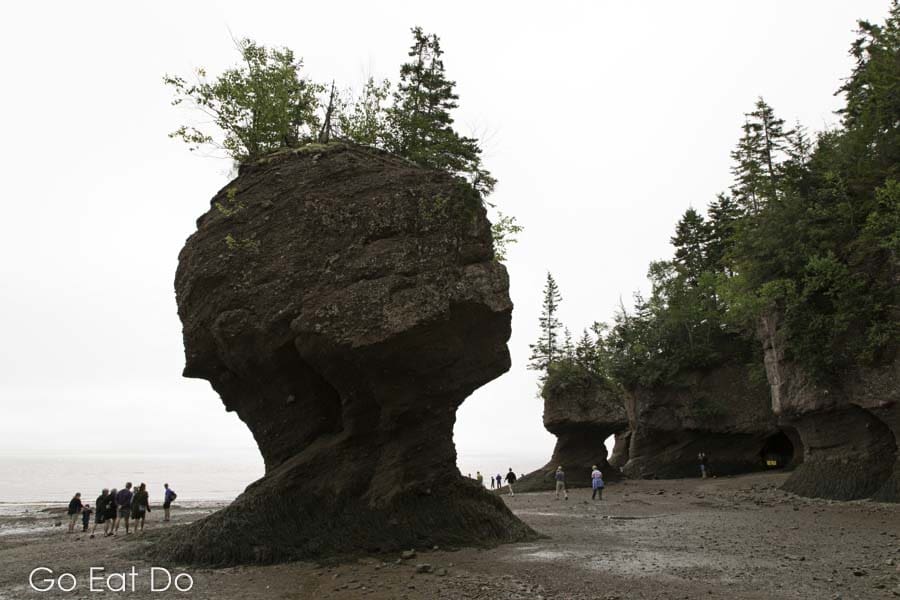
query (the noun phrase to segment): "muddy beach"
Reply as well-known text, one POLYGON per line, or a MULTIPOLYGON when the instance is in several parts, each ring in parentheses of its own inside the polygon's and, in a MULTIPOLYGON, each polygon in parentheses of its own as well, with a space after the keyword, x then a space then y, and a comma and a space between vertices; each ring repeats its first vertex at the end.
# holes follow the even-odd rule
MULTIPOLYGON (((197 506, 174 511, 174 522, 164 525, 153 512, 146 534, 91 539, 80 533, 67 535, 52 511, 24 517, 3 517, 0 539, 0 599, 102 597, 89 589, 90 567, 105 567, 101 575, 136 570, 135 589, 113 594, 136 598, 157 598, 169 595, 202 598, 458 599, 511 599, 828 598, 892 598, 900 595, 900 506, 867 501, 837 502, 800 498, 777 489, 785 474, 771 473, 705 480, 627 481, 610 486, 602 502, 590 502, 590 490, 572 489, 569 500, 557 500, 551 491, 503 498, 517 516, 546 537, 533 543, 503 545, 492 549, 415 549, 415 556, 363 555, 342 563, 320 564, 300 562, 269 566, 207 569, 181 565, 159 565, 141 559, 141 550, 161 527, 178 527, 210 513, 215 506, 197 506), (75 575, 78 586, 71 592, 31 590, 28 581, 30 570, 40 566, 75 575), (150 592, 149 572, 153 566, 163 566, 173 575, 189 572, 194 582, 189 592, 150 592)), ((44 571, 35 578, 40 587, 46 586, 44 571)), ((98 579, 97 587, 103 588, 106 580, 98 579)), ((164 575, 159 577, 157 587, 165 583, 164 575)))

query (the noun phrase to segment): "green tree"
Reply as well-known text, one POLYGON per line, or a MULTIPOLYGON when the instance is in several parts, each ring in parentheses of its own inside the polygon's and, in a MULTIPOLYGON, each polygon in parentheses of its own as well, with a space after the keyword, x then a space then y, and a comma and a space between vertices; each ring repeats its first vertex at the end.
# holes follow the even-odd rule
POLYGON ((237 162, 252 160, 281 148, 297 146, 305 139, 314 136, 318 126, 316 111, 318 107, 317 95, 323 88, 300 77, 302 62, 287 48, 270 49, 244 38, 236 43, 243 63, 227 70, 213 80, 208 79, 205 69, 198 69, 196 82, 191 83, 179 76, 166 75, 163 81, 174 89, 173 105, 190 104, 212 120, 213 131, 200 126, 183 125, 171 133, 170 137, 181 139, 190 145, 192 151, 204 146, 222 150, 237 162))
POLYGON ((376 81, 371 76, 364 86, 359 96, 355 97, 348 92, 342 100, 337 117, 340 136, 351 140, 359 144, 382 148, 386 145, 388 133, 387 110, 387 103, 390 96, 391 85, 388 80, 376 81))
POLYGON ((561 294, 552 274, 548 272, 544 292, 544 297, 541 316, 539 320, 541 333, 536 343, 530 345, 531 353, 529 368, 533 370, 541 371, 541 381, 545 380, 551 364, 561 358, 563 349, 559 340, 561 324, 557 316, 558 309, 562 299, 561 294))
POLYGON ((458 95, 454 92, 455 82, 446 77, 440 40, 435 34, 425 34, 421 27, 413 27, 412 32, 414 40, 409 52, 410 61, 401 66, 400 80, 394 95, 394 105, 388 109, 389 133, 386 146, 389 150, 424 166, 441 169, 467 177, 474 187, 485 196, 492 191, 496 181, 482 165, 480 147, 475 139, 459 135, 454 129, 451 111, 458 107, 458 95))

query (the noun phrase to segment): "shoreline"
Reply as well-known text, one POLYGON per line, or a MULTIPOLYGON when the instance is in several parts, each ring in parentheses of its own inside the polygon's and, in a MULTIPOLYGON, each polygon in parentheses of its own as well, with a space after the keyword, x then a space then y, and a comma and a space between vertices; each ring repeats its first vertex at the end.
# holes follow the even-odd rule
POLYGON ((415 557, 404 559, 397 553, 365 554, 336 561, 249 565, 215 569, 182 565, 155 565, 141 558, 141 546, 159 538, 147 534, 186 524, 214 511, 212 504, 190 508, 184 502, 173 508, 173 523, 162 524, 152 512, 144 534, 91 539, 80 533, 66 535, 64 526, 0 536, 0 598, 39 597, 72 598, 72 593, 31 591, 27 581, 29 571, 42 564, 56 572, 69 571, 85 582, 91 566, 121 573, 134 567, 138 575, 134 598, 160 598, 166 595, 150 591, 148 576, 154 565, 189 573, 200 597, 249 600, 327 598, 338 600, 373 599, 559 600, 706 598, 762 599, 777 598, 895 598, 900 586, 900 505, 865 501, 840 502, 798 497, 778 489, 786 473, 764 473, 704 480, 625 480, 607 488, 603 501, 590 502, 590 489, 570 489, 568 501, 555 499, 554 491, 500 496, 516 515, 546 537, 537 541, 486 548, 415 548, 415 557))

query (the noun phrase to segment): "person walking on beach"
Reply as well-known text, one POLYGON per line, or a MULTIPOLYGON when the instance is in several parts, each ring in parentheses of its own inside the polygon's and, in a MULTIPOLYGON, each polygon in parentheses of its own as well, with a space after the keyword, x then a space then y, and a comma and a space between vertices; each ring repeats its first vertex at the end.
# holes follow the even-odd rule
POLYGON ((129 521, 131 514, 131 507, 133 496, 132 489, 132 482, 127 482, 125 489, 118 491, 115 497, 115 502, 117 510, 117 514, 112 534, 116 536, 121 520, 125 519, 125 526, 126 534, 130 533, 129 528, 129 521))
POLYGON ((170 522, 170 514, 171 506, 172 502, 176 499, 177 495, 175 491, 170 488, 168 483, 164 483, 165 492, 164 493, 164 501, 163 505, 164 513, 164 522, 170 522))
POLYGON ((67 513, 69 520, 68 533, 73 533, 78 516, 82 509, 81 493, 79 492, 74 495, 68 506, 67 513))
POLYGON ((94 508, 95 512, 94 526, 91 532, 91 539, 95 536, 98 524, 104 524, 104 533, 108 529, 109 525, 106 520, 106 518, 108 507, 107 505, 110 498, 110 494, 108 489, 104 488, 96 499, 94 508))
POLYGON ((150 513, 149 499, 149 495, 146 489, 146 483, 141 483, 134 495, 132 502, 132 516, 135 532, 142 531, 144 525, 146 513, 150 513))
POLYGON ((698 460, 701 474, 701 478, 705 479, 708 475, 708 460, 707 456, 705 452, 701 451, 698 455, 698 460))
POLYGON ((505 479, 508 485, 509 491, 509 496, 514 496, 514 485, 517 478, 511 467, 510 467, 505 479))
POLYGON ((558 500, 560 497, 560 491, 562 491, 564 495, 565 500, 568 500, 568 494, 566 489, 565 480, 565 474, 562 466, 558 466, 555 474, 556 486, 556 499, 558 500))
POLYGON ((592 500, 597 499, 602 500, 602 496, 604 485, 601 473, 596 465, 593 465, 591 474, 592 482, 592 500))

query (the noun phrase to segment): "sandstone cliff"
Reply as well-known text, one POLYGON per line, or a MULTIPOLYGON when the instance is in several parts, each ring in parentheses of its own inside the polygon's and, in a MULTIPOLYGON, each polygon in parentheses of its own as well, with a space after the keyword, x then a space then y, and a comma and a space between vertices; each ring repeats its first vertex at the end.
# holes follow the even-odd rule
POLYGON ((458 475, 452 432, 457 408, 473 390, 504 373, 511 366, 507 347, 512 307, 505 268, 493 259, 491 231, 479 198, 467 183, 375 150, 337 144, 283 152, 242 168, 239 176, 216 195, 180 254, 175 286, 187 357, 184 376, 208 380, 224 402, 251 429, 265 461, 266 475, 250 486, 230 507, 175 533, 163 543, 168 559, 217 564, 273 561, 361 551, 382 551, 426 545, 489 544, 530 538, 534 534, 496 498, 458 475))
POLYGON ((863 369, 842 379, 839 384, 824 385, 815 383, 799 366, 786 357, 786 344, 777 313, 762 318, 759 334, 763 342, 767 375, 771 388, 773 410, 782 422, 796 428, 805 450, 805 460, 784 485, 785 489, 801 495, 846 500, 869 497, 886 501, 900 502, 900 468, 898 452, 898 441, 900 434, 900 361, 875 369, 863 369))
POLYGON ((621 450, 616 450, 617 461, 627 460, 622 470, 628 477, 651 478, 694 477, 699 475, 697 455, 701 451, 707 453, 712 474, 731 474, 762 469, 766 454, 778 454, 781 467, 798 459, 785 434, 780 432, 770 406, 766 385, 752 383, 746 368, 739 365, 727 365, 705 371, 687 374, 682 385, 646 387, 637 386, 627 391, 626 402, 630 430, 621 450))

